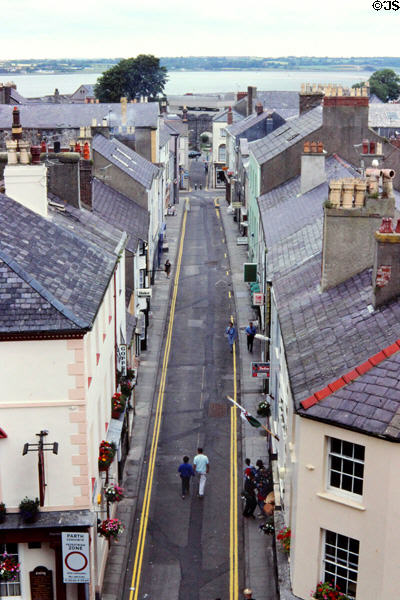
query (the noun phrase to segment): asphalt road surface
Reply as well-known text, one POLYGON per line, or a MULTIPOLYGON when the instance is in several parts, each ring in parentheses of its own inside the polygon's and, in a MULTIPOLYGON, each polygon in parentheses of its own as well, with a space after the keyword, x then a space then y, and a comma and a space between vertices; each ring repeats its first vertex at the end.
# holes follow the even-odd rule
MULTIPOLYGON (((199 191, 188 194, 190 201, 187 219, 173 325, 171 332, 168 368, 160 366, 155 376, 165 385, 162 416, 151 484, 151 497, 148 507, 148 517, 142 554, 137 558, 138 541, 143 534, 140 522, 149 492, 144 476, 139 500, 124 599, 133 598, 155 600, 229 600, 232 595, 232 572, 230 560, 231 510, 230 494, 231 452, 231 417, 226 395, 233 395, 233 359, 224 332, 230 316, 234 314, 234 303, 231 295, 229 264, 222 223, 214 204, 215 193, 199 191), (197 498, 198 478, 192 480, 190 496, 182 500, 180 482, 177 469, 186 453, 192 462, 198 446, 202 446, 210 462, 210 472, 207 479, 204 498, 197 498), (132 572, 136 568, 135 590, 131 590, 132 572)), ((242 536, 240 528, 237 543, 239 557, 238 584, 240 589, 243 583, 241 558, 242 536)), ((196 179, 204 174, 204 164, 200 162, 191 169, 196 179)), ((151 464, 151 438, 146 452, 145 465, 151 464)), ((241 467, 239 467, 237 500, 241 487, 241 467)), ((165 336, 167 344, 169 337, 167 327, 165 336)), ((240 454, 236 459, 242 465, 240 454)))

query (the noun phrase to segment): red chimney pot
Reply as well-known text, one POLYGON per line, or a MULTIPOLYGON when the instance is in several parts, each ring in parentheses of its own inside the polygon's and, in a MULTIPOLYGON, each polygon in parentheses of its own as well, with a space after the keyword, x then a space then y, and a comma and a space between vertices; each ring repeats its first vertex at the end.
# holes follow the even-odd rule
POLYGON ((383 217, 381 226, 379 230, 380 233, 393 233, 392 223, 392 219, 390 218, 384 218, 383 217))

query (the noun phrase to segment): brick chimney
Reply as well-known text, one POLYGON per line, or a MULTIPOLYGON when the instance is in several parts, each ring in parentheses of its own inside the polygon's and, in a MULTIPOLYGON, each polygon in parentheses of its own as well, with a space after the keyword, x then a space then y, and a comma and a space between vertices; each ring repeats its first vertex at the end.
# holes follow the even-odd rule
POLYGON ((260 102, 258 102, 255 106, 255 111, 257 115, 261 115, 263 113, 264 109, 263 104, 260 102))
POLYGON ((326 153, 321 142, 305 142, 301 159, 301 194, 303 194, 323 183, 326 182, 325 161, 325 157, 326 153))
POLYGON ((232 125, 233 121, 233 117, 232 108, 230 107, 228 108, 227 119, 227 123, 228 125, 232 125))
POLYGON ((299 94, 299 114, 301 115, 310 110, 316 107, 321 105, 324 97, 324 92, 319 88, 315 85, 305 84, 301 84, 301 90, 299 94))
POLYGON ((375 309, 383 305, 396 298, 400 295, 400 220, 398 220, 394 231, 391 218, 384 218, 378 231, 375 232, 375 248, 372 278, 372 302, 375 309))
POLYGON ((247 116, 248 116, 253 113, 253 101, 255 100, 257 93, 257 87, 253 86, 248 86, 247 99, 247 116))
POLYGON ((374 233, 379 227, 383 217, 394 217, 395 203, 393 193, 380 193, 374 190, 379 188, 379 180, 375 189, 375 181, 371 182, 370 178, 360 179, 347 178, 339 180, 331 180, 329 184, 329 198, 324 210, 321 287, 322 291, 334 287, 373 265, 375 249, 374 244, 374 233))

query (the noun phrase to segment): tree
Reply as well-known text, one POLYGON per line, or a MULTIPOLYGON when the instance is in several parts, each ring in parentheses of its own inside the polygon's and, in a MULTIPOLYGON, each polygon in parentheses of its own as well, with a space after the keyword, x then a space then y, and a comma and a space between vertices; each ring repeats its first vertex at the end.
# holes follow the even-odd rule
POLYGON ((102 102, 119 102, 121 97, 125 96, 129 100, 137 98, 141 96, 147 96, 149 100, 153 100, 163 93, 164 88, 167 78, 167 69, 160 66, 160 60, 152 55, 146 55, 140 54, 136 58, 122 59, 120 62, 104 72, 95 85, 95 96, 102 102))
POLYGON ((400 77, 391 69, 385 69, 374 72, 369 79, 370 85, 370 93, 379 97, 383 102, 387 102, 389 100, 394 100, 398 98, 400 94, 400 77))
MULTIPOLYGON (((374 72, 369 79, 370 90, 370 94, 374 94, 384 102, 397 99, 400 94, 400 77, 391 69, 386 68, 374 72)), ((362 87, 366 84, 362 82, 353 85, 352 88, 358 88, 362 87)))

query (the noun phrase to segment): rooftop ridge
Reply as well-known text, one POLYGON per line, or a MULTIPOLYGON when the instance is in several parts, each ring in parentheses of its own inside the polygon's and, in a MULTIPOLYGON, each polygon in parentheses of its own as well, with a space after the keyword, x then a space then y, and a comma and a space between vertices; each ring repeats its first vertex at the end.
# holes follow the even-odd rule
POLYGON ((26 271, 14 260, 8 256, 5 252, 0 249, 0 258, 5 263, 22 279, 38 293, 43 298, 49 303, 68 320, 81 329, 88 329, 90 325, 84 322, 58 300, 33 277, 26 271))
POLYGON ((330 383, 325 387, 318 391, 299 403, 305 411, 330 395, 358 378, 400 350, 400 338, 396 342, 390 345, 368 359, 363 363, 359 365, 338 379, 330 383))

